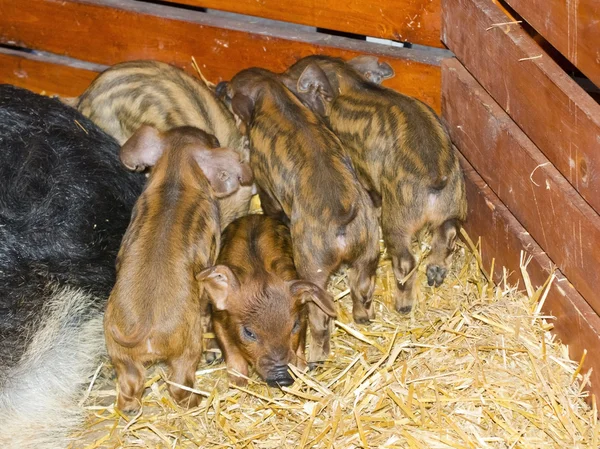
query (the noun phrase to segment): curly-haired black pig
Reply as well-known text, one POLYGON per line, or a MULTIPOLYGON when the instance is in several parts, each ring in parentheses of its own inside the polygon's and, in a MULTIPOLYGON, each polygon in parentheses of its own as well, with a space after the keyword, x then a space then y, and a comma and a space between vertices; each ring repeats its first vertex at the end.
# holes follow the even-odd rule
POLYGON ((78 404, 104 353, 102 315, 106 300, 115 280, 114 261, 134 203, 145 181, 143 175, 127 172, 118 159, 119 144, 78 112, 55 100, 10 85, 0 85, 0 424, 0 445, 4 448, 54 449, 68 446, 68 435, 82 420, 83 410, 78 404))
POLYGON ((466 196, 463 175, 447 132, 436 113, 423 102, 379 85, 382 80, 393 76, 394 72, 388 64, 379 62, 376 57, 362 56, 349 61, 327 56, 314 55, 299 60, 282 75, 285 84, 314 111, 326 120, 348 150, 360 180, 376 203, 381 205, 381 223, 384 240, 391 258, 396 279, 395 306, 399 312, 410 312, 414 299, 413 287, 415 276, 410 276, 415 266, 415 259, 411 249, 411 243, 421 229, 429 225, 433 232, 432 248, 426 269, 428 284, 438 286, 443 282, 459 228, 466 217, 466 196))
MULTIPOLYGON (((343 264, 349 265, 349 281, 353 303, 353 315, 356 322, 365 323, 373 317, 372 298, 379 255, 377 219, 373 203, 358 181, 350 159, 340 141, 314 113, 304 106, 281 82, 276 74, 263 69, 253 68, 241 71, 227 84, 220 84, 217 90, 230 104, 250 142, 250 162, 258 186, 262 206, 266 214, 280 218, 290 225, 295 263, 300 276, 324 289, 331 274, 343 264)), ((330 349, 330 317, 317 307, 309 303, 309 324, 312 338, 308 359, 310 363, 327 359, 330 349)))
POLYGON ((300 280, 294 264, 290 231, 282 222, 269 216, 253 214, 236 220, 225 229, 217 266, 206 269, 198 276, 213 305, 213 325, 227 365, 231 382, 241 386, 246 384, 250 365, 271 386, 293 384, 293 379, 288 371, 288 364, 292 363, 302 369, 306 366, 305 349, 307 322, 307 304, 314 304, 330 317, 336 317, 335 306, 330 295, 311 282, 300 280))

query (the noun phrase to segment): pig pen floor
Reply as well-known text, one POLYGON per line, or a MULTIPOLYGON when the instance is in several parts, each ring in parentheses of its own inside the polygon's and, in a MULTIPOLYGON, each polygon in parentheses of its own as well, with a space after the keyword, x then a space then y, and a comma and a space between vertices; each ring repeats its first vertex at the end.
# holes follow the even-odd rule
POLYGON ((393 280, 389 260, 383 257, 379 267, 376 299, 377 319, 369 326, 353 324, 345 274, 340 272, 331 282, 330 291, 335 295, 339 314, 333 331, 332 354, 326 365, 312 372, 298 373, 295 385, 281 390, 269 388, 253 375, 247 388, 229 388, 224 364, 198 366, 196 387, 206 397, 198 408, 182 411, 167 395, 163 367, 149 370, 142 414, 134 417, 121 415, 113 406, 116 396, 113 371, 108 362, 99 367, 84 404, 88 412, 84 430, 74 435, 71 448, 360 448, 597 448, 600 440, 596 411, 585 404, 583 389, 588 380, 579 374, 578 363, 568 360, 566 348, 556 342, 548 331, 553 319, 535 314, 544 289, 527 296, 510 286, 492 287, 487 281, 471 244, 460 243, 453 257, 452 266, 445 283, 439 288, 427 288, 423 263, 416 272, 419 287, 418 301, 410 315, 402 317, 394 311, 390 293, 393 280))

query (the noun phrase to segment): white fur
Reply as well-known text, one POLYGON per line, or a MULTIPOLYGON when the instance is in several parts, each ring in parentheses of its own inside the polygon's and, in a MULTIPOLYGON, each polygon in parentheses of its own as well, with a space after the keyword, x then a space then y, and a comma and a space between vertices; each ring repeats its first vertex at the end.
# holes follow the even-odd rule
POLYGON ((92 307, 92 297, 82 291, 68 288, 56 289, 48 303, 42 318, 25 353, 17 365, 9 373, 0 393, 0 447, 4 449, 65 449, 69 443, 69 435, 83 420, 83 409, 78 403, 86 386, 105 352, 102 323, 102 313, 98 311, 87 317, 92 307))

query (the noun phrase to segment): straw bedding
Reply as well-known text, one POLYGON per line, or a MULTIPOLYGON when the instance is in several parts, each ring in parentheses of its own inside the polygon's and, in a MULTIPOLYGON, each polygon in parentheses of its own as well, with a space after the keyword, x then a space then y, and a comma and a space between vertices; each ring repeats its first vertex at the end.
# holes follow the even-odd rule
MULTIPOLYGON (((197 387, 206 398, 197 409, 183 410, 176 405, 166 391, 164 368, 157 366, 149 371, 141 415, 133 417, 123 415, 113 407, 116 397, 114 373, 108 362, 99 368, 84 403, 89 413, 85 430, 74 436, 73 448, 350 448, 597 448, 600 440, 594 400, 592 408, 584 402, 587 379, 580 374, 578 363, 569 361, 566 348, 555 341, 549 331, 553 318, 539 316, 539 304, 544 298, 544 287, 536 291, 527 284, 527 295, 508 285, 495 287, 488 282, 473 244, 459 243, 448 278, 439 289, 427 287, 423 264, 416 270, 420 292, 412 314, 403 317, 393 311, 391 292, 393 277, 389 260, 381 258, 376 295, 377 319, 369 326, 357 326, 352 319, 345 272, 333 277, 329 287, 337 301, 339 314, 333 334, 331 359, 322 367, 304 374, 294 369, 297 379, 293 386, 281 390, 270 388, 253 375, 247 389, 228 386, 225 364, 198 366, 197 387)), ((425 244, 418 248, 421 260, 428 249, 425 244)))

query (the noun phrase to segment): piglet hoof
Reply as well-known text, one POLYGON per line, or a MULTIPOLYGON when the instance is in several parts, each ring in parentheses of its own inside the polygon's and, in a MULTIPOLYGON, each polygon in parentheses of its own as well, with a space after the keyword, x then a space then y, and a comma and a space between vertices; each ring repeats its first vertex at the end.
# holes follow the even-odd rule
POLYGON ((229 380, 230 384, 241 387, 246 387, 248 384, 248 380, 245 378, 229 374, 229 380))
POLYGON ((368 324, 374 319, 375 315, 374 307, 372 306, 367 309, 363 307, 357 309, 355 306, 353 310, 353 315, 354 321, 358 324, 368 324))
POLYGON ((187 397, 183 398, 177 402, 183 408, 191 409, 196 407, 200 404, 201 400, 200 396, 196 394, 191 394, 187 397))
POLYGON ((369 324, 371 321, 368 316, 358 316, 360 317, 355 316, 354 319, 354 321, 358 324, 369 324))
POLYGON ((403 314, 408 314, 411 312, 412 308, 411 304, 407 306, 405 306, 397 307, 396 309, 398 313, 403 314))
POLYGON ((218 364, 224 361, 222 355, 220 351, 207 351, 205 354, 205 359, 208 364, 218 364))
POLYGON ((142 405, 137 400, 133 399, 128 400, 119 396, 117 403, 117 408, 122 412, 130 415, 138 413, 142 405))
POLYGON ((301 361, 299 360, 295 365, 301 372, 305 372, 307 370, 308 366, 306 362, 307 361, 301 361))
POLYGON ((312 371, 320 367, 324 366, 324 361, 313 361, 315 362, 310 362, 308 363, 308 367, 309 371, 312 371))
POLYGON ((311 370, 318 366, 322 365, 328 358, 329 350, 325 350, 317 347, 318 348, 311 348, 310 352, 309 350, 308 365, 311 370))
POLYGON ((438 287, 442 284, 445 278, 447 273, 447 269, 438 265, 429 265, 426 270, 428 285, 438 287))
POLYGON ((412 309, 413 305, 413 301, 411 299, 403 298, 398 298, 395 305, 395 308, 398 313, 405 315, 410 313, 412 309))

